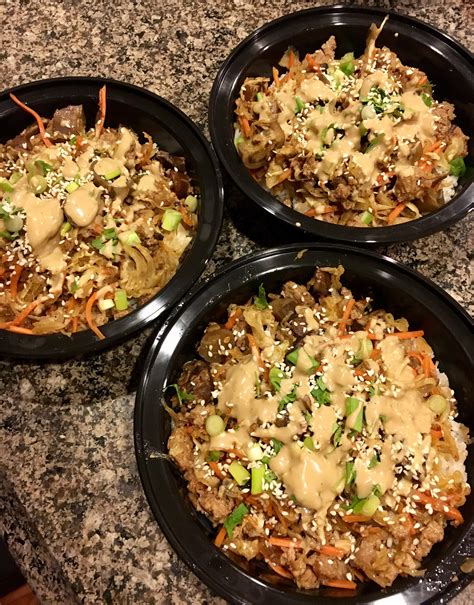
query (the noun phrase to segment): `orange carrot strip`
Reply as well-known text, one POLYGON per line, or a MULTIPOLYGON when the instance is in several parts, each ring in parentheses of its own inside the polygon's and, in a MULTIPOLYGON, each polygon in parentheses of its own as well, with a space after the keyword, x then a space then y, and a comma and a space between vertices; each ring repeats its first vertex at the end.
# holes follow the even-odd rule
POLYGON ((239 117, 239 121, 243 135, 246 137, 244 138, 249 138, 251 134, 251 129, 249 121, 246 117, 239 117))
POLYGON ((370 359, 376 360, 380 358, 381 354, 380 349, 376 348, 374 348, 370 356, 370 359))
POLYGON ((397 332, 389 334, 386 334, 386 336, 394 336, 400 339, 408 339, 420 337, 424 336, 424 330, 420 330, 418 331, 397 332))
POLYGON ((340 336, 345 333, 347 324, 349 320, 350 316, 350 314, 355 303, 355 301, 352 297, 347 303, 347 304, 344 310, 342 318, 339 325, 339 336, 340 336))
POLYGON ((267 563, 272 570, 279 575, 283 577, 288 579, 292 579, 293 577, 291 573, 285 568, 282 566, 272 562, 268 560, 266 560, 267 563))
POLYGON ((278 69, 275 67, 272 68, 272 73, 275 85, 278 86, 280 82, 279 79, 278 69))
POLYGON ((320 71, 320 67, 319 64, 317 64, 311 54, 308 53, 305 57, 306 60, 309 68, 315 71, 320 71))
POLYGON ((357 584, 356 583, 346 579, 335 579, 331 580, 325 580, 320 583, 323 585, 329 587, 340 588, 349 590, 353 590, 357 588, 357 584))
POLYGON ((288 59, 288 64, 290 70, 294 65, 294 54, 292 49, 290 47, 288 59))
POLYGON ((432 359, 429 355, 424 354, 423 365, 424 371, 426 376, 434 375, 436 372, 436 367, 432 359))
POLYGON ((428 80, 427 76, 423 76, 425 77, 422 77, 418 83, 418 86, 422 86, 423 85, 427 82, 428 82, 428 80))
POLYGON ((443 436, 443 432, 441 428, 432 428, 430 432, 432 438, 435 439, 441 439, 443 436))
POLYGON ((434 143, 425 148, 423 153, 429 153, 434 152, 440 148, 442 144, 443 143, 439 141, 435 141, 434 143))
POLYGON ((105 83, 99 91, 99 118, 97 121, 95 129, 95 134, 96 138, 100 137, 105 123, 106 113, 106 86, 105 83))
POLYGON ((220 547, 224 541, 226 534, 226 530, 224 526, 223 524, 217 535, 214 541, 215 546, 220 547))
POLYGON ((295 541, 290 538, 275 537, 271 537, 267 540, 271 545, 276 546, 283 548, 293 548, 300 549, 302 548, 302 544, 300 540, 295 541))
POLYGON ((304 215, 308 217, 314 217, 316 214, 316 212, 314 208, 311 208, 305 212, 304 215))
POLYGON ((14 325, 12 324, 6 329, 12 332, 23 334, 33 334, 33 330, 19 326, 14 325))
POLYGON ((224 325, 225 328, 231 330, 234 326, 238 319, 241 316, 242 312, 241 308, 237 308, 229 317, 227 321, 224 325))
POLYGON ((38 305, 40 301, 37 300, 32 302, 20 313, 15 318, 12 322, 12 325, 17 326, 21 325, 21 324, 26 318, 38 305))
POLYGON ((71 329, 72 333, 76 333, 78 330, 78 317, 76 316, 75 315, 72 319, 72 324, 71 329))
POLYGON ((181 205, 180 204, 179 211, 182 217, 183 223, 187 226, 191 227, 193 224, 193 222, 189 214, 185 208, 181 205))
POLYGON ((434 511, 443 513, 447 518, 455 521, 459 524, 463 523, 464 520, 462 515, 457 508, 448 505, 446 502, 433 497, 427 493, 419 491, 416 491, 412 493, 413 500, 417 503, 424 505, 430 504, 434 511))
POLYGON ((399 203, 389 214, 387 219, 387 223, 388 225, 392 224, 395 220, 402 212, 406 206, 407 205, 403 203, 399 203))
POLYGON ((213 461, 208 461, 209 466, 217 477, 221 480, 225 479, 225 475, 226 476, 223 472, 219 467, 217 463, 213 461))
POLYGON ((319 551, 321 554, 336 558, 341 559, 346 555, 346 551, 340 548, 330 545, 325 545, 320 548, 319 551))
POLYGON ((18 291, 18 285, 21 274, 23 270, 23 266, 15 263, 15 267, 13 272, 11 276, 10 290, 10 294, 12 298, 16 298, 18 291))
POLYGON ((229 450, 228 449, 228 453, 233 454, 238 458, 242 459, 246 458, 246 454, 237 448, 233 448, 229 450))
POLYGON ((87 301, 85 311, 86 320, 88 325, 91 330, 95 333, 99 340, 105 339, 104 335, 96 325, 93 318, 92 313, 92 308, 97 299, 97 292, 94 292, 87 301))
POLYGON ((381 339, 375 334, 368 332, 367 335, 367 339, 375 341, 376 341, 381 339))
POLYGON ((21 108, 34 117, 37 123, 40 135, 43 142, 47 147, 52 147, 53 145, 52 141, 47 137, 42 118, 40 116, 37 112, 23 103, 11 92, 9 95, 12 101, 16 104, 21 108))
POLYGON ((354 523, 365 522, 370 521, 370 517, 364 516, 365 515, 353 514, 347 514, 349 515, 345 515, 341 518, 347 523, 354 523))

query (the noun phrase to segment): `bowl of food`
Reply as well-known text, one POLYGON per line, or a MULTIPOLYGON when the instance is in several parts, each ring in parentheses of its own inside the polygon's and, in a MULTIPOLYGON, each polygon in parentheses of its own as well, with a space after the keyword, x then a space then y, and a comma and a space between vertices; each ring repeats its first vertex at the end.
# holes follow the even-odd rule
POLYGON ((0 150, 0 246, 1 250, 0 319, 0 350, 4 354, 35 358, 64 356, 99 350, 139 330, 175 304, 197 280, 214 248, 222 220, 222 185, 216 158, 199 130, 183 113, 162 98, 137 87, 116 81, 82 77, 46 80, 20 86, 0 95, 0 123, 3 129, 0 150))
MULTIPOLYGON (((452 589, 451 577, 463 560, 460 553, 454 569, 445 563, 473 525, 472 495, 468 483, 473 481, 472 449, 466 461, 468 428, 474 426, 468 378, 474 370, 472 322, 458 304, 434 284, 389 258, 342 245, 309 245, 303 249, 295 244, 257 254, 232 264, 201 289, 158 331, 151 349, 137 395, 135 415, 135 444, 140 475, 151 509, 173 548, 212 589, 233 603, 288 603, 332 602, 332 596, 361 604, 402 593, 408 602, 423 603, 452 589)), ((456 591, 465 585, 467 576, 458 583, 456 591)))
POLYGON ((474 93, 472 55, 451 37, 414 18, 368 7, 320 7, 293 13, 260 27, 240 44, 220 67, 212 89, 209 107, 209 124, 213 144, 224 167, 244 194, 264 214, 269 214, 291 227, 312 236, 350 242, 380 244, 422 237, 445 228, 465 215, 473 204, 473 187, 469 169, 468 150, 472 148, 472 100, 474 93))

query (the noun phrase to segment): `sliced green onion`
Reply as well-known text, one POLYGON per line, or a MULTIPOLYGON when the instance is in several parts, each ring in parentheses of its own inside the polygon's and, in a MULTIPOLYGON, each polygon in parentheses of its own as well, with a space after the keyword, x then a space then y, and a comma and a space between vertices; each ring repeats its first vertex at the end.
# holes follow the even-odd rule
POLYGON ((205 427, 207 432, 209 436, 214 437, 224 432, 225 424, 223 420, 219 415, 214 414, 208 416, 205 422, 205 427))
POLYGON ((247 483, 250 478, 250 474, 247 469, 242 466, 242 464, 234 460, 229 466, 229 471, 232 476, 236 481, 237 485, 242 486, 247 483))
POLYGON ((439 415, 443 413, 447 408, 448 404, 446 398, 440 395, 435 394, 429 397, 427 401, 429 408, 435 413, 439 415))
POLYGON ((371 224, 371 223, 373 219, 373 214, 367 211, 365 211, 361 214, 360 219, 362 223, 367 225, 371 224))
POLYGON ((334 447, 338 447, 340 443, 342 437, 343 431, 343 427, 340 425, 336 423, 331 438, 332 443, 334 447))
POLYGON ((294 365, 296 365, 298 360, 298 357, 300 349, 298 348, 294 350, 286 356, 286 360, 290 363, 294 365))
POLYGON ((121 175, 121 171, 120 167, 117 167, 112 170, 108 172, 103 175, 106 180, 113 180, 120 176, 121 175))
POLYGON ((44 176, 53 169, 52 165, 42 160, 36 160, 34 163, 35 168, 44 176))
POLYGON ((295 98, 296 108, 295 110, 295 114, 300 113, 303 109, 305 105, 304 101, 299 97, 297 95, 295 98))
POLYGON ((370 469, 371 469, 377 465, 380 461, 379 456, 376 454, 374 454, 369 462, 368 467, 370 469))
POLYGON ((9 181, 9 183, 13 186, 21 179, 23 175, 19 172, 15 172, 10 176, 9 181))
POLYGON ((186 208, 189 212, 195 212, 197 209, 198 201, 196 197, 192 195, 188 195, 185 199, 184 204, 186 208))
POLYGON ((275 438, 272 438, 271 440, 272 446, 275 452, 275 454, 278 454, 283 446, 284 445, 283 442, 275 438))
POLYGON ((256 95, 256 100, 260 102, 261 101, 263 100, 263 94, 260 92, 259 91, 256 95))
POLYGON ((222 455, 223 454, 219 451, 215 450, 211 450, 208 452, 207 461, 215 462, 219 461, 222 455))
POLYGON ((362 514, 370 517, 374 515, 380 505, 380 499, 376 495, 372 494, 365 501, 362 507, 361 512, 362 514))
POLYGON ((68 193, 72 193, 78 189, 79 188, 79 184, 73 180, 66 185, 65 189, 68 193))
POLYGON ((173 231, 177 229, 181 221, 182 217, 180 212, 172 209, 167 209, 164 213, 162 220, 162 228, 167 231, 173 231))
POLYGON ((367 338, 364 338, 360 340, 360 342, 359 347, 357 353, 357 357, 361 359, 361 360, 365 360, 369 358, 372 353, 373 349, 373 345, 371 340, 367 338))
POLYGON ((268 308, 269 306, 266 296, 266 292, 264 287, 263 284, 260 284, 258 290, 258 295, 255 297, 254 302, 255 307, 259 310, 264 310, 268 308))
POLYGON ((350 415, 359 407, 360 403, 361 403, 359 399, 352 397, 347 397, 346 400, 346 416, 350 415))
POLYGON ((1 237, 10 241, 12 241, 17 238, 17 234, 12 234, 8 232, 4 231, 0 231, 0 237, 1 237))
POLYGON ((12 215, 5 219, 5 226, 7 230, 11 233, 18 233, 22 229, 24 225, 24 221, 22 217, 16 214, 17 215, 12 215))
POLYGON ((366 133, 367 135, 368 130, 364 125, 362 122, 359 125, 359 134, 362 138, 366 133))
POLYGON ((246 504, 240 503, 229 516, 225 519, 223 524, 227 532, 228 537, 232 538, 235 527, 241 523, 245 515, 249 513, 249 509, 244 505, 246 504))
POLYGON ((363 427, 364 417, 364 406, 361 406, 361 408, 357 416, 356 420, 352 429, 353 430, 357 432, 361 432, 363 427))
POLYGON ((90 243, 91 246, 99 251, 103 248, 105 244, 102 238, 100 237, 98 237, 93 240, 90 243))
POLYGON ((433 104, 433 100, 431 96, 425 93, 423 93, 422 92, 421 97, 426 106, 431 107, 433 104))
POLYGON ((0 189, 1 189, 5 192, 9 192, 13 191, 13 188, 11 184, 6 179, 2 178, 0 180, 0 189))
POLYGON ((354 467, 354 463, 352 462, 346 462, 345 467, 345 486, 348 487, 354 482, 356 474, 354 467))
POLYGON ((311 436, 308 436, 304 438, 303 444, 308 450, 313 451, 315 450, 315 447, 313 439, 311 436))
POLYGON ((114 300, 117 311, 123 311, 127 309, 128 309, 128 301, 127 294, 125 290, 124 290, 119 289, 115 291, 114 300))
POLYGON ((47 189, 48 185, 46 180, 44 176, 38 175, 33 175, 30 179, 30 185, 32 188, 35 194, 41 194, 47 189))
POLYGON ((103 312, 114 307, 115 305, 113 300, 111 299, 100 299, 98 302, 98 306, 100 311, 103 312))
POLYGON ((382 134, 376 136, 369 144, 365 150, 364 153, 368 153, 370 151, 383 141, 384 137, 384 136, 383 132, 382 134))
POLYGON ((262 465, 258 467, 253 467, 251 470, 251 495, 257 495, 263 492, 263 482, 265 474, 266 466, 262 465))
POLYGON ((263 457, 263 451, 261 447, 258 443, 253 443, 248 447, 247 452, 247 456, 249 460, 254 462, 262 459, 263 457))
POLYGON ((276 392, 279 392, 281 388, 281 382, 285 375, 282 370, 281 370, 275 366, 270 369, 269 376, 269 380, 271 385, 276 392))
POLYGON ((351 52, 347 53, 340 59, 339 68, 346 76, 351 76, 354 72, 355 68, 354 63, 354 54, 351 52))
POLYGON ((464 160, 462 157, 458 157, 449 162, 450 168, 450 174, 454 176, 459 177, 463 176, 466 172, 466 168, 464 160))

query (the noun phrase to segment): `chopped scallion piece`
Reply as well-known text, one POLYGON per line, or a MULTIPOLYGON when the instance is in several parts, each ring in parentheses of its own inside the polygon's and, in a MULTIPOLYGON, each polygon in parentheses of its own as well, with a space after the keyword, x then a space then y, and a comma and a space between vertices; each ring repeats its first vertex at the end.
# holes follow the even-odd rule
POLYGON ((281 370, 275 366, 270 369, 269 376, 269 380, 271 385, 276 392, 280 391, 281 387, 281 382, 285 375, 282 370, 281 370))
POLYGON ((263 492, 263 482, 266 470, 266 466, 262 464, 261 466, 257 467, 253 467, 251 470, 251 495, 257 495, 263 492))
POLYGON ((383 132, 382 134, 376 136, 369 144, 363 153, 367 153, 373 149, 384 140, 384 136, 383 132))
POLYGON ((61 237, 64 237, 72 228, 72 227, 71 223, 67 222, 64 222, 62 226, 60 232, 61 237))
POLYGON ((211 450, 208 452, 207 461, 215 462, 219 461, 222 455, 222 453, 218 451, 214 450, 211 450))
POLYGON ((360 512, 365 515, 370 516, 370 517, 374 515, 380 505, 380 500, 377 496, 372 494, 367 498, 363 504, 360 512))
POLYGON ((354 63, 354 54, 351 52, 346 54, 340 59, 339 69, 347 76, 351 76, 354 72, 355 68, 354 63))
POLYGON ((73 180, 66 185, 65 189, 68 193, 72 193, 78 189, 79 188, 79 184, 73 180))
POLYGON ((450 168, 450 174, 454 176, 459 177, 463 176, 466 172, 466 168, 464 160, 462 157, 458 157, 449 162, 450 168))
POLYGON ((213 414, 207 417, 205 423, 206 432, 207 432, 209 436, 214 437, 224 432, 225 428, 225 424, 222 418, 219 415, 213 414))
POLYGON ((246 484, 250 478, 250 474, 245 467, 242 466, 242 464, 234 460, 229 466, 229 471, 232 476, 236 481, 237 485, 242 486, 246 484))
POLYGON ((114 307, 114 301, 111 299, 100 299, 98 302, 98 306, 100 311, 103 312, 114 307))
POLYGON ((13 186, 21 179, 23 175, 19 172, 15 172, 10 176, 9 181, 9 183, 13 186))
POLYGON ((283 446, 285 444, 279 440, 275 438, 272 438, 271 440, 272 446, 275 452, 275 454, 278 454, 283 446))
POLYGON ((115 293, 114 300, 117 311, 123 311, 127 309, 128 309, 128 300, 126 291, 121 289, 117 289, 115 293))
POLYGON ((314 442, 312 437, 308 436, 304 438, 303 444, 308 450, 313 451, 315 450, 315 447, 314 442))
POLYGON ((263 94, 260 92, 259 91, 256 95, 256 100, 260 102, 261 101, 263 100, 263 94))
POLYGON ((297 363, 299 353, 300 349, 298 348, 294 350, 286 356, 286 360, 290 363, 294 365, 298 364, 297 363))
POLYGON ((40 194, 47 190, 48 185, 46 180, 44 176, 38 175, 33 175, 30 179, 30 185, 33 190, 34 194, 40 194))
POLYGON ((53 169, 52 165, 42 160, 36 160, 34 163, 35 168, 39 171, 38 172, 44 176, 53 169))
POLYGON ((421 97, 426 106, 431 107, 433 104, 433 100, 431 96, 425 93, 423 93, 422 92, 421 97))
POLYGON ((268 308, 269 306, 266 296, 266 292, 264 287, 263 284, 260 284, 258 290, 258 295, 255 297, 254 302, 255 307, 259 310, 263 310, 268 308))
POLYGON ((179 387, 178 384, 171 384, 167 386, 165 390, 172 388, 174 389, 178 398, 180 405, 182 405, 184 401, 189 401, 194 399, 194 395, 190 393, 188 393, 184 390, 179 387))
POLYGON ((362 405, 358 414, 355 422, 352 428, 352 430, 356 431, 357 432, 361 432, 363 427, 364 419, 364 406, 362 405))
POLYGON ((121 175, 121 171, 120 167, 117 167, 103 175, 106 180, 113 180, 120 176, 121 175))
POLYGON ((359 407, 360 403, 361 403, 359 399, 352 397, 347 397, 346 400, 346 416, 350 415, 359 407))
POLYGON ((13 191, 13 188, 9 181, 3 178, 1 178, 0 181, 0 189, 1 189, 5 192, 9 192, 13 191))
POLYGON ((163 215, 162 220, 162 228, 167 231, 173 231, 177 229, 181 221, 182 217, 180 212, 172 209, 166 209, 163 215))
POLYGON ((299 97, 297 96, 296 95, 295 100, 296 105, 295 114, 296 114, 300 113, 303 109, 305 105, 304 101, 299 97))
POLYGON ((348 487, 354 482, 356 476, 356 472, 354 468, 354 463, 352 462, 346 462, 345 467, 345 486, 348 487))
POLYGON ((287 407, 290 403, 294 403, 296 399, 296 390, 298 385, 294 385, 291 392, 283 397, 280 401, 278 407, 278 412, 280 412, 287 407))
POLYGON ((362 223, 367 225, 371 224, 374 215, 367 211, 365 211, 361 214, 360 219, 362 223))
POLYGON ((249 509, 244 505, 246 504, 240 503, 229 516, 225 519, 223 524, 227 532, 228 537, 232 538, 235 527, 239 525, 242 521, 245 515, 249 513, 249 509))
POLYGON ((192 195, 188 195, 185 199, 184 204, 186 208, 189 212, 195 212, 197 209, 198 201, 196 197, 192 195))
POLYGON ((380 461, 380 459, 378 455, 376 454, 374 454, 369 462, 368 467, 370 469, 371 469, 377 465, 380 461))

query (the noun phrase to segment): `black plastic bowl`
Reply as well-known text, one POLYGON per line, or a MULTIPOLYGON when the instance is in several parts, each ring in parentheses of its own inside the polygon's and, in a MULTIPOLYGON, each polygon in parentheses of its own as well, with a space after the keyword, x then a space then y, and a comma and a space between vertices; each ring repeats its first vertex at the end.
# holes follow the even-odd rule
POLYGON ((330 239, 348 243, 383 244, 420 238, 444 229, 464 216, 473 205, 474 185, 467 177, 461 180, 460 191, 451 201, 439 210, 419 219, 400 225, 375 228, 362 228, 341 226, 312 219, 282 204, 255 182, 242 162, 234 146, 235 101, 245 77, 264 76, 271 77, 272 69, 290 45, 296 48, 302 56, 317 49, 333 34, 336 36, 338 57, 352 50, 357 57, 363 52, 370 24, 374 22, 379 25, 386 14, 390 17, 376 43, 380 46, 387 46, 398 55, 403 63, 423 70, 434 84, 436 99, 452 102, 456 109, 456 122, 471 139, 471 157, 468 161, 472 163, 474 128, 474 63, 471 53, 446 34, 414 18, 379 9, 360 7, 339 6, 316 8, 293 13, 262 26, 240 43, 220 68, 211 91, 209 107, 209 124, 212 142, 225 169, 246 196, 267 213, 286 223, 290 237, 294 237, 295 228, 317 239, 330 239))
POLYGON ((37 336, 19 335, 0 329, 0 354, 21 358, 40 359, 53 358, 57 359, 100 350, 115 344, 141 329, 171 308, 186 294, 202 272, 213 251, 220 231, 223 211, 223 188, 217 160, 209 145, 197 127, 184 113, 162 98, 141 88, 121 82, 98 78, 72 77, 45 80, 19 86, 3 92, 0 96, 0 142, 4 142, 13 137, 33 121, 31 116, 16 106, 9 98, 10 91, 44 117, 52 117, 55 110, 70 104, 83 104, 86 115, 88 128, 94 125, 98 107, 98 91, 103 84, 107 84, 107 107, 106 126, 115 127, 122 125, 129 127, 141 136, 144 131, 150 134, 160 148, 174 154, 182 155, 186 158, 188 171, 200 192, 199 223, 196 236, 186 253, 176 274, 163 289, 147 302, 123 318, 109 322, 101 328, 106 338, 100 342, 90 330, 79 332, 70 337, 60 334, 37 336))
MULTIPOLYGON (((440 595, 459 590, 470 580, 464 575, 455 586, 450 580, 465 557, 459 555, 454 568, 445 565, 446 558, 453 553, 463 537, 468 533, 474 518, 474 493, 462 509, 466 522, 458 528, 448 527, 443 542, 434 547, 422 566, 428 570, 423 580, 416 578, 399 578, 392 587, 382 590, 372 582, 361 586, 355 596, 325 588, 317 591, 300 591, 273 586, 235 564, 212 544, 215 533, 207 519, 195 511, 188 498, 184 482, 167 457, 167 442, 171 429, 170 418, 161 403, 163 392, 167 385, 174 383, 184 363, 196 356, 195 348, 208 322, 225 319, 227 306, 232 302, 243 303, 255 293, 260 283, 264 283, 267 292, 278 291, 284 281, 290 279, 300 282, 308 281, 317 266, 335 266, 342 264, 346 270, 343 280, 358 296, 374 296, 374 305, 408 319, 412 329, 423 329, 440 363, 441 371, 446 372, 457 395, 461 422, 474 428, 474 413, 471 378, 474 372, 474 346, 471 320, 458 304, 439 288, 415 272, 392 260, 377 254, 345 246, 308 244, 306 251, 293 244, 245 258, 232 264, 201 288, 170 317, 156 336, 148 357, 136 400, 134 433, 138 467, 145 492, 153 512, 163 531, 174 549, 198 576, 215 591, 233 603, 281 605, 289 602, 302 605, 313 603, 342 603, 368 603, 402 592, 406 603, 434 602, 440 595)), ((471 485, 474 480, 473 455, 471 450, 467 465, 471 485)))

